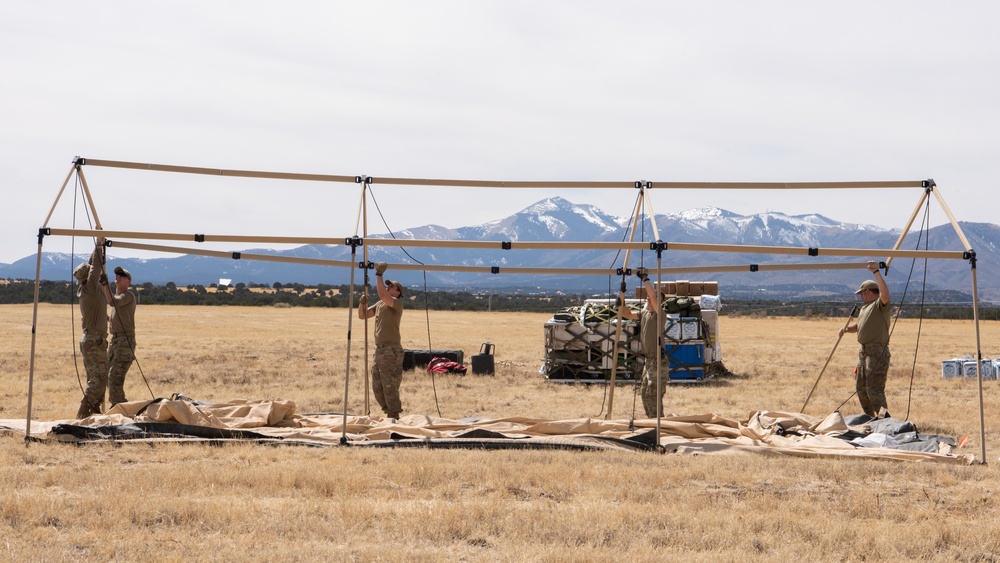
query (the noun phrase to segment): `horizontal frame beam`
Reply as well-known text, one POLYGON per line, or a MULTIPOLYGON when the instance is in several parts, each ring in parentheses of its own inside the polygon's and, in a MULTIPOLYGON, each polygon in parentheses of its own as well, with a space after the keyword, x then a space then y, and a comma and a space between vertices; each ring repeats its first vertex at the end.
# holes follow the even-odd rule
MULTIPOLYGON (((115 243, 114 247, 128 249, 204 256, 231 259, 288 263, 331 267, 360 268, 363 264, 347 261, 270 255, 240 252, 231 252, 123 242, 115 243)), ((477 273, 588 275, 616 276, 621 275, 618 269, 584 268, 519 267, 497 266, 497 272, 493 271, 494 266, 472 266, 425 264, 392 264, 392 269, 402 271, 427 271, 477 273)), ((767 264, 711 266, 670 267, 661 269, 647 268, 650 272, 671 275, 675 274, 721 272, 749 272, 811 270, 853 270, 862 269, 867 266, 867 262, 848 263, 782 264, 769 265, 767 264)))
POLYGON ((392 185, 491 188, 600 188, 635 189, 639 187, 658 189, 691 189, 696 190, 715 189, 788 190, 811 189, 827 189, 924 188, 929 180, 833 182, 698 182, 622 181, 508 181, 374 177, 364 176, 290 173, 208 168, 83 158, 78 158, 77 162, 82 166, 91 166, 230 177, 276 179, 344 183, 358 183, 362 181, 375 184, 392 185))
MULTIPOLYGON (((947 259, 969 259, 964 251, 884 249, 816 248, 708 244, 663 242, 667 251, 717 252, 730 253, 853 257, 870 257, 874 256, 947 259)), ((651 242, 560 242, 438 240, 369 238, 363 241, 367 247, 411 247, 510 250, 541 249, 564 250, 651 250, 651 242)), ((202 243, 223 243, 317 244, 334 245, 346 244, 352 237, 289 237, 188 234, 82 229, 64 229, 50 228, 48 234, 54 236, 78 236, 133 239, 188 241, 202 243)), ((117 240, 112 240, 112 246, 122 246, 117 240)))

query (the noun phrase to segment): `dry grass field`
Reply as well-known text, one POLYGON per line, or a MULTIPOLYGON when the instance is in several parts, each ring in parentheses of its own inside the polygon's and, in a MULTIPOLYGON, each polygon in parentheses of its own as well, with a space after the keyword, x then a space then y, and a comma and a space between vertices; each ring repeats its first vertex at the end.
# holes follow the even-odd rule
MULTIPOLYGON (((338 561, 854 561, 867 560, 998 561, 1000 555, 998 475, 1000 436, 997 403, 1000 384, 990 381, 985 386, 988 465, 923 464, 880 460, 809 459, 760 455, 663 455, 653 453, 279 447, 248 445, 123 444, 79 447, 23 441, 19 435, 0 435, 0 561, 231 561, 235 560, 338 561)), ((342 411, 348 344, 348 311, 341 309, 139 306, 137 360, 125 387, 130 400, 180 393, 206 402, 240 398, 293 400, 301 413, 342 411)), ((402 390, 404 411, 452 418, 526 416, 558 419, 607 416, 605 386, 548 383, 538 373, 543 351, 542 326, 549 314, 429 312, 410 306, 402 323, 405 348, 463 349, 468 359, 486 340, 496 344, 496 376, 406 374, 402 390)), ((844 319, 720 318, 725 365, 735 374, 698 385, 671 385, 666 392, 666 411, 680 414, 714 413, 743 421, 756 410, 799 410, 833 348, 844 319)), ((980 454, 978 387, 972 382, 942 379, 940 361, 976 351, 972 322, 924 321, 914 361, 917 321, 907 319, 894 328, 888 400, 893 416, 909 415, 921 431, 970 438, 961 452, 980 454)), ((69 419, 75 414, 81 394, 73 353, 80 333, 75 309, 43 304, 38 311, 32 414, 35 420, 69 419)), ((0 305, 0 419, 23 419, 26 413, 33 306, 0 305)), ((851 376, 857 346, 846 338, 838 347, 805 411, 821 417, 844 403, 843 414, 859 413, 851 376)), ((352 321, 349 413, 364 412, 364 321, 352 321)), ((629 418, 635 405, 631 384, 617 387, 612 417, 629 418)), ((983 354, 1000 357, 1000 322, 982 325, 983 354)))

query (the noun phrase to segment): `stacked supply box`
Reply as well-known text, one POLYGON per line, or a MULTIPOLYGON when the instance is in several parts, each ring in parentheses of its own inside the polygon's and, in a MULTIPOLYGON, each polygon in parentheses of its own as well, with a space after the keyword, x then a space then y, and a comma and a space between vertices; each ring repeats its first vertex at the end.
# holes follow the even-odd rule
POLYGON ((959 378, 963 376, 963 366, 964 360, 956 358, 942 361, 942 378, 959 378))

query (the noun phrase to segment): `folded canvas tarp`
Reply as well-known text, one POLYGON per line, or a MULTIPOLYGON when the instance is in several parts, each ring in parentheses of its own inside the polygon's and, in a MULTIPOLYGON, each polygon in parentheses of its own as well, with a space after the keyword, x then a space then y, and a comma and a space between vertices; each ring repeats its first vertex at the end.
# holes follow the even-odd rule
MULTIPOLYGON (((135 440, 146 441, 244 441, 295 445, 389 447, 414 446, 500 449, 524 448, 655 450, 656 419, 621 420, 585 419, 555 420, 519 417, 458 420, 411 414, 398 419, 331 413, 297 414, 294 402, 281 400, 235 400, 222 403, 205 403, 177 397, 117 404, 106 413, 82 419, 32 423, 32 439, 50 442, 82 443, 135 440)), ((822 419, 799 413, 758 411, 743 422, 711 414, 664 417, 661 421, 659 451, 680 454, 757 453, 811 457, 852 457, 969 464, 975 460, 972 454, 956 455, 952 438, 919 434, 912 423, 897 421, 867 421, 849 425, 837 411, 822 419), (889 441, 881 438, 896 433, 889 441)), ((25 434, 25 420, 0 420, 0 433, 25 434)))

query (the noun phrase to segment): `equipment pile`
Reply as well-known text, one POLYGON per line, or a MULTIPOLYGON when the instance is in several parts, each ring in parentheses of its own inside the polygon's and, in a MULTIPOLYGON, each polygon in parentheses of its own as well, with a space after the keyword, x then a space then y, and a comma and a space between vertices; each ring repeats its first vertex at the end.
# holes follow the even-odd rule
MULTIPOLYGON (((609 380, 614 369, 615 380, 634 381, 639 380, 646 359, 642 353, 638 321, 624 319, 615 359, 615 341, 618 336, 618 313, 615 299, 586 299, 582 305, 564 308, 544 324, 545 359, 539 373, 554 381, 599 382, 609 380)), ((669 364, 669 381, 679 383, 703 382, 726 370, 721 365, 722 356, 718 336, 718 311, 721 305, 717 282, 692 282, 682 281, 662 282, 659 287, 663 311, 666 319, 663 341, 663 361, 669 364)), ((637 287, 635 299, 625 299, 625 305, 636 313, 645 306, 645 295, 642 287, 637 287)))

